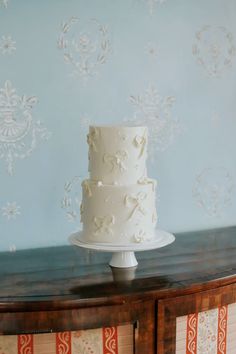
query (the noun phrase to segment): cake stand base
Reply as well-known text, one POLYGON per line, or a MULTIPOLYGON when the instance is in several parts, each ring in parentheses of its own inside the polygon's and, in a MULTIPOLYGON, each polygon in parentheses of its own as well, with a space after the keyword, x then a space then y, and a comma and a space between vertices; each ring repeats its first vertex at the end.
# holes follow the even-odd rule
POLYGON ((85 238, 82 231, 72 234, 69 238, 70 243, 79 247, 88 249, 113 253, 111 260, 108 264, 112 267, 123 268, 135 267, 138 263, 135 256, 134 252, 151 250, 163 247, 174 242, 175 238, 174 235, 162 230, 156 229, 155 232, 155 237, 151 241, 147 241, 142 243, 136 243, 124 245, 101 243, 86 242, 83 240, 87 238, 85 238))
POLYGON ((138 265, 134 252, 127 251, 123 251, 121 252, 117 252, 113 253, 111 260, 108 264, 112 267, 122 268, 135 267, 138 265))

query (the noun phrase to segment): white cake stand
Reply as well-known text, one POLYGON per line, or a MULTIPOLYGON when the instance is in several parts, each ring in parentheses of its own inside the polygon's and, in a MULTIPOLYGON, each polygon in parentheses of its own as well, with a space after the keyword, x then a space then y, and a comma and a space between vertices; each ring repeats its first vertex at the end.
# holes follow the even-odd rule
POLYGON ((124 268, 135 267, 138 263, 135 256, 134 252, 151 250, 163 247, 174 242, 175 238, 172 234, 162 230, 156 229, 155 232, 155 237, 150 241, 142 243, 135 243, 128 245, 117 245, 101 243, 87 243, 82 240, 83 233, 82 231, 72 234, 69 238, 70 243, 77 246, 88 249, 100 251, 111 252, 113 253, 111 260, 108 264, 113 267, 124 268))

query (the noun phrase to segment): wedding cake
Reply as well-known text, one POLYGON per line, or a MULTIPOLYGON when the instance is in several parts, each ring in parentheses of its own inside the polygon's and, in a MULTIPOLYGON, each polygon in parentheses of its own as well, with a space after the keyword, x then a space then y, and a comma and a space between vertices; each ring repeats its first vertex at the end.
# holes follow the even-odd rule
POLYGON ((87 140, 89 147, 89 179, 83 180, 82 185, 81 220, 83 226, 82 237, 83 241, 89 243, 121 245, 126 245, 149 242, 154 239, 155 228, 157 220, 155 197, 156 181, 147 177, 146 165, 147 153, 147 127, 139 126, 90 126, 87 140))

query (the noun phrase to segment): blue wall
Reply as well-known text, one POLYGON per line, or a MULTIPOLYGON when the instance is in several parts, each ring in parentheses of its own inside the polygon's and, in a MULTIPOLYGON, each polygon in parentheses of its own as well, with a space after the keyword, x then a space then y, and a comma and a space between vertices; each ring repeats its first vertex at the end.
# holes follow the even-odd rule
POLYGON ((236 113, 236 2, 232 0, 172 0, 158 1, 136 0, 120 1, 98 0, 59 0, 55 1, 17 0, 0 0, 0 246, 0 251, 62 244, 66 244, 68 235, 80 227, 79 216, 80 182, 87 174, 87 158, 86 131, 89 123, 120 123, 128 121, 145 124, 150 128, 150 158, 148 163, 149 175, 158 179, 158 205, 159 227, 173 232, 217 227, 235 224, 236 220, 235 182, 236 170, 235 150, 236 113))

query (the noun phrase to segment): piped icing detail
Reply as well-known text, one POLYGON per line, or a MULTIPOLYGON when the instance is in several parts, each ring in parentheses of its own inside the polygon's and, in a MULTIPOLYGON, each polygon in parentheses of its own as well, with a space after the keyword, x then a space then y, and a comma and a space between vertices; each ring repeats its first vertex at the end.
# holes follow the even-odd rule
POLYGON ((135 234, 134 233, 134 237, 133 235, 134 242, 138 243, 142 243, 146 241, 149 241, 150 239, 147 235, 145 231, 141 230, 135 234))
POLYGON ((80 222, 84 222, 83 221, 84 207, 82 202, 80 205, 80 222))
POLYGON ((87 142, 89 146, 93 151, 97 152, 97 145, 96 145, 100 134, 99 129, 96 127, 92 127, 91 126, 90 131, 87 135, 87 142))
POLYGON ((147 194, 143 192, 140 192, 136 195, 126 195, 124 199, 125 206, 127 207, 131 207, 132 209, 132 210, 128 218, 128 219, 132 219, 137 212, 138 214, 138 212, 144 215, 146 215, 146 211, 144 207, 143 206, 143 201, 147 198, 147 194))
POLYGON ((138 158, 141 158, 144 153, 145 147, 147 142, 146 131, 145 131, 144 135, 140 136, 141 135, 136 135, 133 140, 133 143, 136 148, 140 149, 139 155, 138 158))
POLYGON ((85 192, 88 197, 91 197, 92 195, 91 187, 90 186, 90 182, 89 184, 88 180, 84 180, 82 183, 82 187, 83 187, 85 192))
POLYGON ((152 185, 152 190, 155 191, 156 183, 156 181, 152 179, 146 177, 142 177, 136 182, 139 184, 145 185, 150 184, 152 185))
POLYGON ((124 162, 127 158, 128 157, 128 153, 126 151, 122 150, 120 151, 118 151, 114 154, 104 154, 103 159, 104 163, 108 164, 110 167, 110 172, 112 172, 115 170, 122 172, 126 170, 126 166, 125 166, 124 162))
POLYGON ((115 221, 115 217, 112 215, 105 215, 107 216, 99 217, 94 217, 94 219, 93 220, 95 229, 94 234, 96 236, 104 233, 112 235, 113 234, 112 225, 114 225, 115 221))

